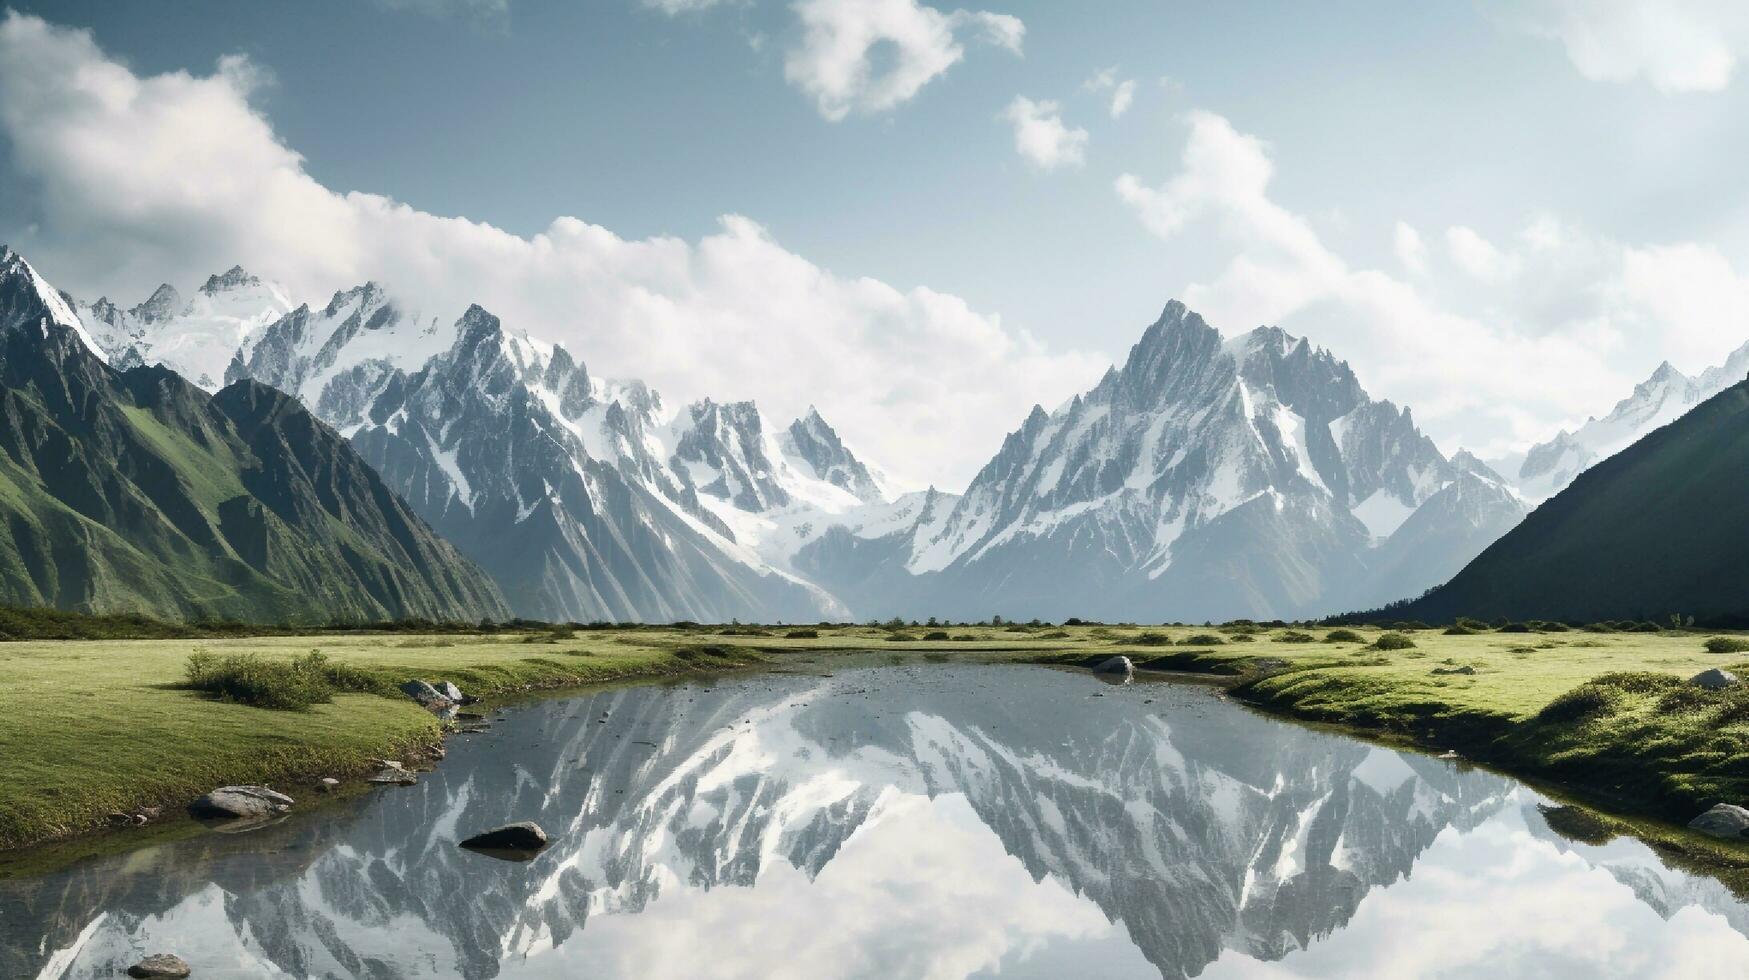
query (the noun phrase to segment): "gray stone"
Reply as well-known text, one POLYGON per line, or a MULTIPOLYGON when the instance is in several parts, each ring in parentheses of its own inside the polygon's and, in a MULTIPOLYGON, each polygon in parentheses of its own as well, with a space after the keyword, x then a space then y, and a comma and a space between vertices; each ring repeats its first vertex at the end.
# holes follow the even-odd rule
POLYGON ((1119 655, 1112 657, 1102 662, 1093 668, 1095 673, 1108 674, 1119 674, 1130 675, 1134 673, 1134 666, 1128 657, 1119 655))
POLYGON ((317 789, 322 792, 331 792, 340 785, 339 780, 333 777, 324 777, 317 782, 317 789))
POLYGON ((157 953, 148 956, 128 969, 127 974, 137 980, 150 980, 150 978, 188 978, 191 974, 191 967, 179 957, 169 953, 157 953))
POLYGON ((1734 838, 1749 836, 1749 809, 1734 805, 1721 803, 1716 805, 1690 822, 1688 827, 1715 837, 1734 838))
POLYGON ((436 685, 436 692, 453 703, 460 704, 465 700, 464 695, 453 682, 443 681, 436 685))
POLYGON ((370 776, 366 777, 366 781, 374 784, 397 785, 414 785, 417 781, 417 775, 406 770, 398 765, 391 767, 386 766, 370 776))
POLYGON ((461 842, 461 846, 472 849, 494 851, 512 851, 533 852, 545 847, 548 841, 546 833, 535 822, 525 821, 502 826, 473 836, 461 842))
POLYGON ((288 811, 294 801, 290 797, 262 786, 241 785, 218 788, 199 798, 189 806, 190 813, 197 817, 213 819, 254 819, 270 817, 288 811))
POLYGON ((1738 684, 1741 680, 1733 673, 1717 668, 1710 668, 1697 674, 1689 679, 1688 683, 1710 690, 1717 690, 1738 684))
POLYGON ((430 684, 422 680, 413 679, 406 682, 400 686, 400 690, 421 705, 427 707, 446 707, 452 702, 430 684))

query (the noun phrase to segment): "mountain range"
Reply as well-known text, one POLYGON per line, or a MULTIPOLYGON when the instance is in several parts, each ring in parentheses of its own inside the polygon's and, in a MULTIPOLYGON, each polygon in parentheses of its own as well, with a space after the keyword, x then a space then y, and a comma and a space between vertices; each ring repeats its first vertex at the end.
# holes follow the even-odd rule
POLYGON ((210 394, 162 366, 110 364, 69 304, 19 254, 0 246, 0 516, 9 531, 0 541, 0 602, 102 612, 142 612, 176 618, 220 617, 281 622, 321 622, 419 617, 475 620, 509 615, 502 596, 488 577, 419 519, 338 434, 309 414, 294 398, 249 380, 210 394))
POLYGON ((1145 621, 1301 617, 1384 603, 1442 582, 1524 515, 1524 506, 1505 480, 1467 452, 1448 458, 1417 428, 1408 409, 1370 398, 1344 361, 1274 327, 1228 339, 1176 301, 1096 387, 1050 413, 1036 406, 963 493, 904 490, 847 445, 819 412, 774 426, 754 403, 702 401, 672 408, 644 383, 601 379, 570 351, 520 332, 477 306, 452 321, 423 314, 372 282, 338 293, 322 306, 291 305, 285 291, 237 267, 211 277, 187 303, 170 284, 126 310, 106 299, 74 304, 99 346, 126 362, 161 363, 208 387, 250 378, 289 393, 344 436, 421 517, 490 573, 517 614, 547 619, 771 621, 938 615, 954 619, 1068 617, 1145 621))
POLYGON ((1493 460, 1491 462, 1528 501, 1538 502, 1557 494, 1589 467, 1612 456, 1658 428, 1676 420, 1702 402, 1741 381, 1749 371, 1749 342, 1729 355, 1724 362, 1689 377, 1666 361, 1603 417, 1592 417, 1574 430, 1565 430, 1526 451, 1493 460))

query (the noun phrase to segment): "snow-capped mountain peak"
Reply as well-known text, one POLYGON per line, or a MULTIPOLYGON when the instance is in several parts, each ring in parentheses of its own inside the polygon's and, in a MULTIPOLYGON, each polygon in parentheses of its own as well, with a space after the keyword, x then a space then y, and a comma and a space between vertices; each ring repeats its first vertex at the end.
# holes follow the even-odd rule
POLYGON ((210 276, 193 297, 185 302, 179 292, 169 284, 160 285, 146 300, 124 311, 105 298, 79 309, 91 326, 99 345, 107 350, 119 368, 161 363, 209 391, 222 387, 232 361, 263 330, 294 309, 282 288, 234 267, 228 271, 210 276))
POLYGON ((1591 465, 1618 452, 1650 432, 1674 421, 1693 407, 1741 380, 1749 369, 1749 342, 1730 354, 1726 361, 1691 378, 1665 360, 1603 417, 1591 417, 1574 431, 1562 430, 1548 440, 1522 453, 1495 460, 1495 467, 1507 475, 1520 494, 1535 502, 1555 495, 1591 465))
MULTIPOLYGON (((36 325, 45 339, 49 337, 51 325, 71 331, 97 358, 108 361, 107 352, 93 337, 64 295, 47 283, 21 255, 6 245, 0 244, 0 313, 10 312, 3 307, 28 304, 47 312, 36 325), (18 296, 8 295, 16 291, 18 296)), ((0 322, 14 321, 24 322, 24 317, 2 316, 0 322)))

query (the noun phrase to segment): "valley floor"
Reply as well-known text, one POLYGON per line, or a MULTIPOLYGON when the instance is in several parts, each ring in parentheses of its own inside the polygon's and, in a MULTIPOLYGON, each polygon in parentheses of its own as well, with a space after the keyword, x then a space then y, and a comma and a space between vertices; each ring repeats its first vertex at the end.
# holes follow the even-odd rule
MULTIPOLYGON (((1712 693, 1681 682, 1709 666, 1749 672, 1745 655, 1707 653, 1705 634, 1483 633, 1456 637, 1426 630, 1408 633, 1414 647, 1381 651, 1373 628, 1333 642, 1330 629, 1015 627, 667 628, 663 627, 461 635, 343 634, 195 639, 0 642, 0 685, 8 704, 0 716, 0 757, 8 761, 0 789, 0 849, 66 838, 111 825, 110 815, 158 805, 170 814, 215 785, 255 782, 298 793, 321 776, 358 777, 384 758, 428 758, 444 732, 437 718, 407 699, 349 693, 302 711, 271 710, 214 699, 183 687, 186 658, 196 650, 288 659, 319 648, 328 658, 395 685, 411 678, 453 681, 468 693, 492 699, 552 688, 781 664, 787 655, 829 656, 877 650, 897 657, 1091 665, 1122 653, 1143 669, 1207 673, 1225 678, 1233 696, 1275 712, 1462 755, 1628 814, 1683 823, 1715 802, 1749 802, 1749 762, 1738 750, 1749 733, 1749 684, 1712 693)), ((1675 846, 1702 847, 1690 834, 1658 831, 1675 846)), ((154 829, 104 835, 115 847, 154 829)))

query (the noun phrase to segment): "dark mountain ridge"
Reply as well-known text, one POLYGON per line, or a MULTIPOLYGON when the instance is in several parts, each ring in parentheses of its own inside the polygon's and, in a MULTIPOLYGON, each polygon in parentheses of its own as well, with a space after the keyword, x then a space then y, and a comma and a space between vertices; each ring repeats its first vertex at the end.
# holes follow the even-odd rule
POLYGON ((18 254, 0 246, 0 521, 0 602, 100 613, 135 612, 180 619, 214 617, 281 622, 422 618, 474 620, 510 614, 491 581, 415 516, 340 436, 277 390, 242 381, 212 397, 167 368, 145 366, 117 372, 90 346, 79 320, 18 254))

